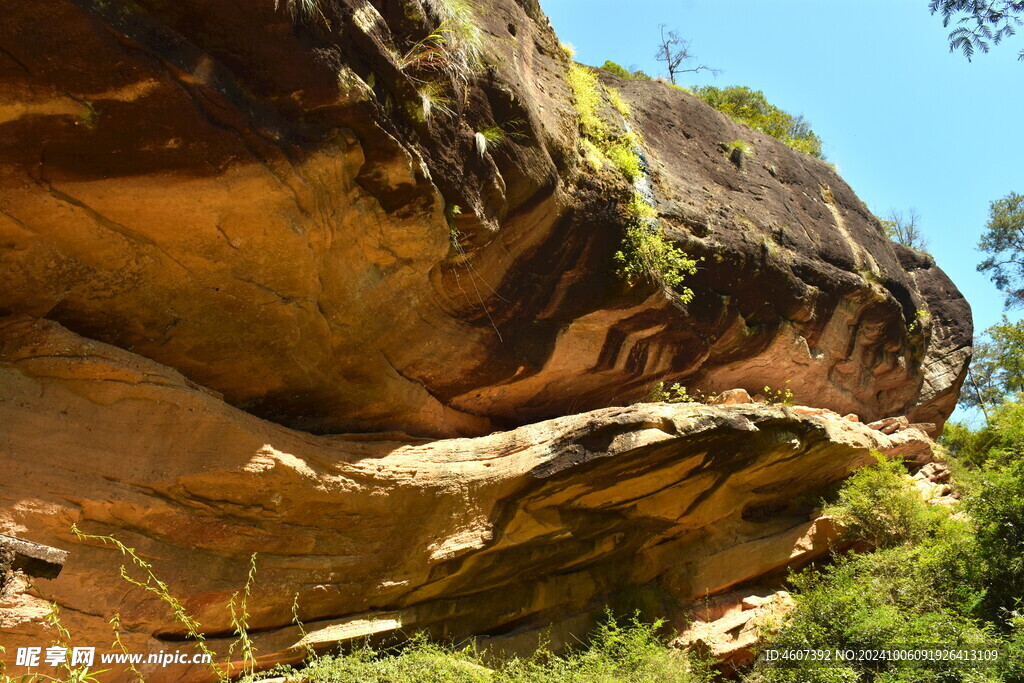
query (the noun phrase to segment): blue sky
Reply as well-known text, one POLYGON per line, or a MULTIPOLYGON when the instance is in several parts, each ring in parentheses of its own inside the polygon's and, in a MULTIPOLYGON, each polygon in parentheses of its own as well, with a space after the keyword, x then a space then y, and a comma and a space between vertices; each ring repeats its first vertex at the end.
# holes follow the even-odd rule
POLYGON ((971 303, 977 332, 999 321, 1002 310, 1002 296, 976 267, 982 256, 975 248, 987 218, 989 202, 1013 191, 1024 193, 1024 63, 1017 60, 1024 36, 1016 37, 971 61, 950 52, 940 17, 929 14, 925 0, 657 0, 542 0, 542 6, 562 40, 575 46, 577 61, 598 66, 607 59, 656 75, 662 72, 654 59, 660 22, 690 41, 690 51, 703 63, 722 70, 720 76, 683 74, 681 85, 744 85, 764 91, 770 102, 792 113, 803 115, 823 141, 826 158, 838 165, 842 176, 875 213, 884 217, 892 209, 917 208, 930 251, 971 303))

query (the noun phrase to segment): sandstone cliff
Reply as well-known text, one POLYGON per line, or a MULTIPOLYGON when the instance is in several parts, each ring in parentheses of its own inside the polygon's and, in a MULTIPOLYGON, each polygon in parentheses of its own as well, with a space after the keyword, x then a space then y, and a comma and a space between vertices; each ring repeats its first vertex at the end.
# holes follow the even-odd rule
POLYGON ((638 132, 660 228, 699 263, 689 304, 653 282, 628 285, 615 272, 632 187, 622 176, 586 161, 566 71, 571 65, 535 1, 489 0, 475 4, 480 60, 431 72, 421 41, 446 20, 446 2, 335 0, 319 3, 318 15, 294 18, 271 0, 42 0, 33 4, 0 0, 0 408, 0 530, 72 551, 62 576, 31 591, 9 591, 0 607, 0 643, 10 648, 38 641, 51 596, 76 639, 106 644, 109 616, 120 612, 125 642, 141 652, 182 647, 187 635, 160 602, 121 582, 117 549, 72 535, 71 526, 133 546, 180 595, 219 652, 231 638, 226 602, 245 581, 252 552, 259 556, 251 623, 262 664, 297 659, 306 643, 321 647, 367 634, 426 628, 440 636, 484 636, 514 650, 549 623, 566 636, 583 632, 606 603, 677 615, 688 600, 734 587, 827 551, 832 528, 807 516, 818 492, 869 459, 869 449, 927 458, 928 441, 953 409, 969 358, 972 331, 968 305, 931 258, 889 243, 876 220, 829 165, 733 123, 695 98, 664 84, 600 77, 629 104, 629 115, 614 124, 638 132), (789 387, 802 407, 633 404, 663 380, 706 391, 789 387), (925 425, 887 434, 838 416, 852 411, 866 421, 898 415, 925 425), (722 153, 723 142, 749 141, 755 153, 738 164, 722 153), (501 144, 481 145, 482 130, 503 128, 501 144), (294 596, 307 636, 291 623, 294 596))
MULTIPOLYGON (((227 601, 245 582, 251 554, 257 553, 258 570, 249 623, 263 664, 299 659, 306 643, 321 647, 366 635, 428 628, 436 637, 490 636, 503 646, 536 645, 537 630, 553 626, 557 638, 587 631, 604 605, 647 608, 676 617, 681 605, 826 552, 832 528, 808 519, 817 492, 870 460, 869 448, 907 457, 931 452, 924 432, 910 427, 890 436, 842 418, 784 406, 725 406, 642 404, 565 417, 479 438, 435 441, 358 436, 317 437, 265 422, 228 405, 174 371, 116 347, 78 337, 53 323, 11 319, 0 326, 2 467, 3 529, 72 551, 63 573, 43 589, 61 603, 63 624, 79 643, 110 643, 109 615, 119 613, 129 651, 150 652, 186 647, 187 632, 161 600, 127 585, 118 575, 122 563, 138 578, 141 572, 115 548, 96 540, 79 541, 69 530, 73 522, 89 534, 112 535, 148 559, 210 636, 209 646, 223 654, 233 639, 227 601), (292 623, 295 601, 307 635, 292 623)), ((0 604, 4 644, 9 648, 34 644, 45 636, 46 601, 18 594, 0 604)), ((180 680, 183 668, 152 669, 147 680, 180 680)), ((186 673, 202 678, 199 666, 186 673)))
POLYGON ((702 261, 690 283, 697 296, 684 308, 657 287, 624 287, 613 271, 628 191, 625 180, 590 170, 578 152, 576 114, 564 75, 569 62, 535 3, 494 0, 476 8, 484 56, 466 82, 451 79, 433 106, 423 81, 402 59, 441 17, 444 2, 325 2, 325 15, 296 24, 270 0, 105 3, 97 0, 46 0, 32 5, 4 0, 0 125, 0 311, 49 318, 84 336, 121 346, 174 368, 250 413, 317 433, 396 430, 426 436, 471 435, 642 398, 659 379, 680 380, 707 391, 790 383, 796 399, 873 419, 900 413, 939 424, 952 409, 972 340, 966 302, 932 262, 897 255, 871 214, 827 164, 732 123, 693 97, 656 82, 618 82, 652 168, 654 201, 669 235, 702 261), (479 154, 475 133, 493 125, 516 129, 506 143, 479 154), (751 142, 755 157, 739 168, 722 155, 719 144, 739 138, 751 142))

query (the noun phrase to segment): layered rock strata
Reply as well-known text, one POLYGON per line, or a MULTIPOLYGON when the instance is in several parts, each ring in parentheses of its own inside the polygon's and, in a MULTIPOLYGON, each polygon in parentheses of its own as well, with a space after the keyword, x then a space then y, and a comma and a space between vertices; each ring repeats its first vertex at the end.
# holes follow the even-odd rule
MULTIPOLYGON (((4 605, 3 644, 10 648, 37 643, 45 632, 43 595, 60 603, 61 619, 77 642, 99 645, 111 642, 110 615, 120 614, 121 639, 131 651, 150 652, 189 648, 187 630, 160 600, 122 581, 119 566, 138 578, 140 570, 113 546, 71 533, 73 523, 85 534, 115 537, 145 559, 201 625, 211 648, 223 654, 233 636, 227 601, 245 584, 251 556, 256 554, 257 576, 249 602, 249 624, 261 664, 299 659, 308 645, 320 649, 361 636, 427 629, 437 637, 485 636, 515 647, 516 637, 550 625, 583 634, 606 605, 629 609, 635 599, 657 613, 826 553, 831 531, 807 517, 818 491, 871 459, 870 449, 910 457, 929 451, 930 441, 913 426, 887 435, 856 422, 795 407, 757 405, 641 404, 564 417, 474 439, 427 440, 380 436, 311 436, 247 415, 169 368, 116 347, 82 338, 51 322, 13 318, 0 325, 0 531, 72 551, 58 579, 37 581, 37 592, 10 597, 4 605), (304 627, 293 624, 293 601, 304 627)), ((205 671, 153 668, 147 681, 202 679, 205 671)))
POLYGON ((609 166, 595 171, 583 158, 572 94, 564 78, 570 63, 535 2, 483 0, 462 28, 475 42, 442 53, 442 68, 426 69, 422 41, 446 19, 443 1, 322 0, 316 13, 291 17, 284 9, 308 3, 239 0, 1 2, 0 40, 0 313, 52 318, 71 330, 159 361, 255 415, 315 433, 398 430, 420 436, 470 435, 641 399, 658 381, 679 381, 706 392, 789 386, 798 400, 870 420, 898 414, 942 426, 963 379, 971 341, 969 310, 961 295, 929 258, 897 248, 884 237, 878 222, 829 165, 728 120, 692 96, 661 83, 604 79, 631 107, 626 121, 608 105, 602 113, 610 125, 630 125, 652 170, 652 199, 666 234, 700 261, 689 306, 653 284, 626 286, 615 271, 631 186, 609 166), (738 139, 748 142, 754 155, 737 165, 723 154, 721 144, 738 139), (497 141, 481 147, 482 130, 497 141))

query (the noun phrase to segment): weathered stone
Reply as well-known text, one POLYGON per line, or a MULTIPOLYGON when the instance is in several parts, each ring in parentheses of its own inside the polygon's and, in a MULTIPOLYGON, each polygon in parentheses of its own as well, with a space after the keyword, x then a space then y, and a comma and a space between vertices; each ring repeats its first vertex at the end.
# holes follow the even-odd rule
POLYGON ((701 261, 688 306, 655 286, 626 287, 613 271, 631 185, 611 172, 595 173, 577 152, 577 118, 564 77, 569 64, 544 17, 529 3, 493 0, 475 6, 489 67, 446 87, 458 115, 423 117, 419 75, 395 61, 436 25, 429 3, 407 5, 341 0, 324 3, 324 22, 298 25, 266 0, 4 2, 0 121, 0 311, 54 319, 73 331, 158 360, 257 416, 318 433, 392 430, 427 436, 478 435, 543 419, 638 400, 658 381, 680 381, 710 395, 730 387, 781 389, 790 380, 795 400, 873 419, 902 414, 940 426, 954 405, 970 353, 971 331, 968 305, 931 260, 890 243, 869 211, 827 164, 736 124, 692 96, 660 83, 603 79, 622 91, 652 170, 654 202, 669 236, 701 261), (475 134, 495 124, 518 128, 505 144, 480 153, 475 134), (720 143, 747 139, 756 155, 740 168, 722 156, 720 143))
POLYGON ((13 556, 7 566, 14 571, 20 571, 29 576, 51 579, 56 578, 60 573, 67 558, 67 553, 59 549, 41 545, 33 542, 0 533, 0 549, 9 550, 13 556))
POLYGON ((708 654, 716 659, 723 670, 729 672, 734 671, 749 663, 754 656, 753 647, 760 641, 771 622, 777 622, 796 606, 788 591, 766 588, 749 588, 719 596, 695 605, 691 610, 691 620, 673 642, 677 646, 708 654))
POLYGON ((897 431, 908 428, 910 425, 908 419, 903 416, 885 418, 868 424, 870 428, 880 431, 886 434, 891 434, 897 431))
POLYGON ((711 399, 708 404, 717 405, 732 405, 752 403, 753 400, 745 389, 730 389, 719 394, 711 399))
MULTIPOLYGON (((812 496, 859 465, 871 462, 870 450, 902 449, 915 429, 890 436, 844 420, 800 415, 788 406, 725 406, 644 404, 565 417, 479 438, 435 441, 387 436, 314 437, 247 415, 166 367, 121 349, 78 337, 51 322, 8 318, 0 329, 0 529, 72 550, 72 560, 56 580, 39 582, 44 593, 61 604, 63 625, 80 641, 99 644, 110 640, 109 614, 121 614, 122 638, 130 651, 147 652, 182 646, 184 631, 161 601, 122 582, 118 566, 131 563, 115 547, 70 533, 73 522, 86 534, 112 535, 144 556, 207 631, 211 648, 224 653, 232 630, 226 602, 245 582, 251 554, 257 553, 258 574, 249 603, 251 626, 261 665, 299 659, 308 644, 319 649, 358 637, 424 628, 441 637, 527 632, 553 624, 568 624, 578 637, 628 589, 664 591, 686 602, 814 556, 833 534, 821 519, 809 525, 797 499, 812 496), (296 595, 305 635, 292 623, 296 595)), ((0 605, 7 650, 43 639, 46 602, 24 592, 0 605)), ((202 670, 148 668, 147 681, 202 675, 202 670)))

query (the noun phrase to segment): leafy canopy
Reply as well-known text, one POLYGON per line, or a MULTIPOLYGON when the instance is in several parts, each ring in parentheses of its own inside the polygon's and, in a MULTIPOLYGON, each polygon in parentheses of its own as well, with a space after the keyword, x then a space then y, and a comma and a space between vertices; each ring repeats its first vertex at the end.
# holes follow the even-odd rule
POLYGON ((989 217, 985 232, 978 244, 978 249, 990 255, 978 267, 978 272, 987 272, 996 286, 1006 294, 1006 307, 1024 305, 1024 195, 1012 192, 1001 199, 991 202, 989 217))
POLYGON ((823 157, 821 139, 813 132, 808 122, 801 115, 794 116, 769 103, 762 91, 756 91, 744 86, 735 86, 724 88, 718 88, 714 86, 703 86, 696 89, 695 94, 707 103, 725 114, 735 121, 756 130, 772 136, 793 148, 819 158, 823 157))
POLYGON ((1004 315, 1001 323, 988 328, 984 333, 990 341, 976 341, 970 369, 970 378, 961 395, 960 405, 970 407, 993 408, 1011 399, 1019 392, 1024 391, 1024 320, 1013 323, 1004 315))
MULTIPOLYGON (((952 23, 956 26, 949 34, 950 52, 960 50, 969 61, 977 50, 988 53, 991 44, 998 45, 1004 38, 1012 36, 1016 33, 1016 28, 1024 23, 1018 15, 1024 12, 1024 0, 930 0, 929 7, 933 14, 938 13, 943 17, 943 25, 947 27, 952 23)), ((1024 60, 1024 50, 1021 50, 1017 58, 1024 60)))

